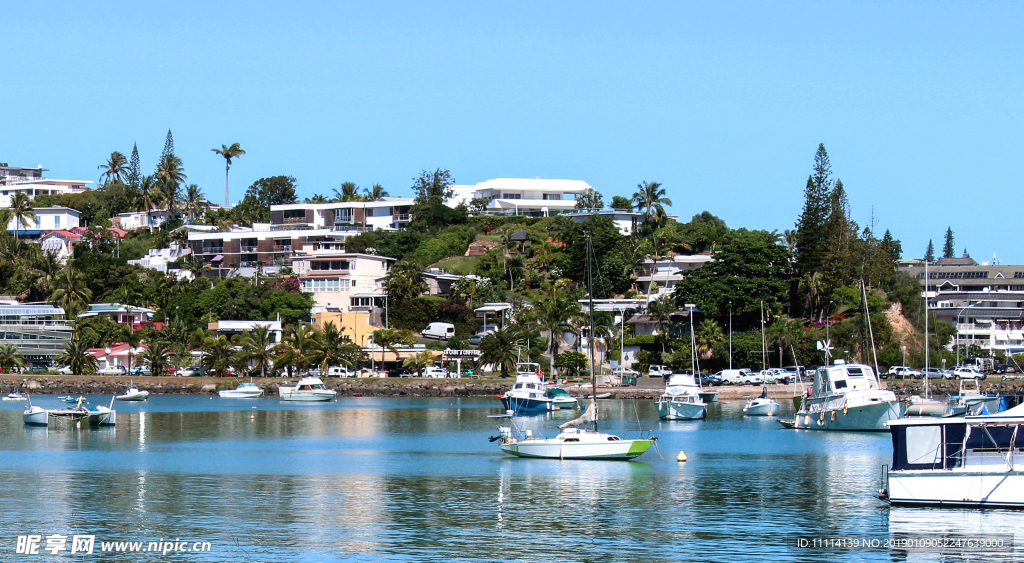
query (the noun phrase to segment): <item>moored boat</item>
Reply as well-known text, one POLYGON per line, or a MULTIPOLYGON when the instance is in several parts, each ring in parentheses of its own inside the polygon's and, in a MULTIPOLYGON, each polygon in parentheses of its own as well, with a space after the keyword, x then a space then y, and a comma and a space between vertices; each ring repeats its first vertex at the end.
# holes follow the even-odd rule
POLYGON ((878 497, 894 505, 905 505, 982 508, 1024 508, 1024 465, 1017 465, 1015 455, 1024 445, 1024 432, 1019 432, 1024 423, 1024 404, 1000 413, 976 416, 897 420, 889 423, 893 444, 893 457, 891 465, 883 467, 883 480, 878 497))
POLYGON ((147 401, 149 394, 149 392, 145 390, 140 390, 135 387, 133 383, 130 383, 124 394, 116 395, 115 399, 119 401, 147 401))
POLYGON ((555 405, 553 398, 547 391, 543 382, 538 374, 539 370, 539 365, 535 363, 524 362, 517 364, 517 376, 512 388, 505 392, 501 397, 502 406, 508 411, 515 413, 534 413, 551 411, 555 405))
POLYGON ((553 408, 566 409, 574 409, 579 406, 577 398, 568 393, 565 389, 558 387, 550 387, 544 392, 550 397, 552 401, 553 408))
POLYGON ((244 382, 234 389, 219 390, 219 396, 223 398, 257 398, 263 396, 263 390, 258 387, 255 383, 249 382, 244 382))
POLYGON ((319 377, 304 377, 295 386, 287 391, 282 391, 281 398, 286 401, 317 402, 328 401, 335 399, 337 394, 334 390, 327 388, 319 377))
POLYGON ((697 420, 706 418, 707 407, 700 397, 700 388, 692 375, 684 374, 673 374, 670 378, 669 383, 664 392, 656 402, 656 407, 659 417, 663 420, 697 420))
POLYGON ((26 400, 26 396, 20 394, 17 389, 13 389, 7 396, 3 397, 3 401, 22 401, 26 400))
POLYGON ((850 431, 888 431, 886 423, 903 417, 906 406, 892 391, 881 389, 876 375, 872 367, 864 364, 847 364, 838 358, 833 365, 820 367, 815 371, 813 387, 809 388, 794 419, 780 422, 786 427, 801 429, 850 431))
POLYGON ((767 396, 767 388, 764 387, 761 395, 748 401, 743 408, 745 414, 751 416, 776 416, 779 412, 780 407, 779 403, 767 396))

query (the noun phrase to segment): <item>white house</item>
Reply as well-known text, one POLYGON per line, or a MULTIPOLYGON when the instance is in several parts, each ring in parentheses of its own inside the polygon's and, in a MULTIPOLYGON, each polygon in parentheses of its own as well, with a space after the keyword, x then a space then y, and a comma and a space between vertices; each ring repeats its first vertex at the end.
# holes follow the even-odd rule
POLYGON ((22 192, 33 198, 38 195, 60 195, 70 193, 79 193, 86 190, 91 181, 86 181, 51 179, 43 177, 43 173, 49 171, 41 166, 34 168, 11 167, 4 163, 0 163, 0 207, 10 207, 12 198, 15 193, 22 192))
POLYGON ((150 249, 147 255, 137 260, 127 260, 128 263, 152 269, 174 275, 179 278, 192 279, 192 273, 180 268, 180 263, 175 263, 176 260, 191 253, 190 248, 182 248, 177 242, 171 242, 169 248, 157 249, 150 249))
POLYGON ((651 296, 665 296, 670 294, 674 291, 676 284, 684 278, 687 272, 696 269, 713 260, 713 256, 709 254, 699 254, 695 255, 677 255, 656 259, 649 257, 644 260, 643 270, 640 271, 636 281, 637 292, 651 296))
POLYGON ((208 323, 208 330, 216 336, 224 335, 229 339, 235 335, 241 334, 247 331, 250 333, 260 326, 266 326, 271 334, 271 338, 274 343, 281 343, 283 331, 281 321, 271 321, 227 320, 221 320, 208 323))
POLYGON ((131 230, 139 228, 157 228, 161 225, 167 222, 168 212, 165 210, 152 210, 148 211, 138 211, 118 214, 118 216, 111 219, 113 223, 120 226, 121 229, 127 230, 131 230))
POLYGON ((302 291, 313 293, 315 306, 322 310, 337 309, 342 313, 362 312, 371 313, 375 308, 383 307, 384 294, 382 283, 395 258, 363 254, 334 252, 295 258, 292 264, 293 272, 301 279, 302 291))
POLYGON ((445 202, 453 208, 460 204, 469 205, 472 199, 485 197, 489 202, 485 209, 485 213, 533 216, 546 216, 575 211, 576 196, 591 188, 587 182, 578 180, 535 178, 531 179, 497 178, 471 185, 450 185, 454 195, 445 202))
POLYGON ((25 219, 20 225, 16 225, 16 219, 12 218, 7 225, 7 230, 13 233, 16 229, 23 234, 32 235, 39 235, 44 231, 67 230, 72 229, 80 226, 80 213, 76 210, 60 206, 32 208, 36 219, 25 219))

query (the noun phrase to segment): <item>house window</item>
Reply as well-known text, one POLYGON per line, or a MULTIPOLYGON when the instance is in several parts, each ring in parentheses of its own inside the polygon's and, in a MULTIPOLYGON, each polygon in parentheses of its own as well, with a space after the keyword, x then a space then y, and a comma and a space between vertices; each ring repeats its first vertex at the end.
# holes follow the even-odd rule
POLYGON ((543 194, 543 199, 546 200, 563 200, 563 194, 549 194, 545 193, 547 194, 543 194))
POLYGON ((55 216, 55 229, 60 229, 60 216, 55 216))
POLYGON ((501 197, 503 199, 522 199, 522 194, 508 193, 503 193, 501 197))
POLYGON ((373 297, 351 297, 351 307, 372 307, 373 303, 373 297))
POLYGON ((322 271, 342 271, 349 270, 349 262, 345 260, 340 260, 338 261, 320 261, 310 262, 311 270, 322 271))
POLYGON ((354 208, 343 208, 341 209, 336 209, 335 214, 335 224, 348 224, 354 222, 354 208))
POLYGON ((305 222, 306 214, 304 209, 297 209, 295 210, 287 210, 283 211, 283 219, 285 223, 301 223, 305 222))

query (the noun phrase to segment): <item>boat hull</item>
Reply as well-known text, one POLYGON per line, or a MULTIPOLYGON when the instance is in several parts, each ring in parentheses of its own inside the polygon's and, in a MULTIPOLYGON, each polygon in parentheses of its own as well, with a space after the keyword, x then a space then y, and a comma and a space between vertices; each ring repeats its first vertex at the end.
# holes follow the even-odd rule
POLYGON ((96 410, 90 410, 88 417, 89 424, 96 426, 112 426, 116 424, 116 410, 101 407, 96 410))
POLYGON ((523 397, 510 397, 504 396, 500 399, 506 411, 511 411, 519 413, 547 412, 552 410, 553 402, 548 399, 538 399, 523 397))
POLYGON ((23 420, 24 424, 32 426, 48 426, 48 413, 45 409, 36 406, 25 410, 23 413, 23 420))
POLYGON ((119 395, 115 396, 115 400, 120 401, 145 401, 148 399, 149 393, 148 391, 142 391, 136 394, 124 395, 119 395))
MULTIPOLYGON (((828 409, 821 409, 809 412, 805 410, 798 412, 793 422, 793 428, 800 429, 846 431, 866 431, 889 432, 886 423, 901 418, 905 412, 905 403, 898 401, 894 402, 882 402, 855 407, 828 409)), ((807 405, 812 407, 821 405, 821 403, 814 403, 807 405)))
POLYGON ((680 402, 669 400, 659 400, 656 404, 659 418, 663 420, 701 420, 706 418, 707 409, 705 404, 699 403, 694 403, 680 402))
POLYGON ((774 416, 778 415, 780 408, 779 403, 772 401, 750 401, 744 408, 744 413, 749 416, 774 416))
POLYGON ((577 400, 573 398, 574 399, 569 400, 565 400, 553 399, 552 404, 553 408, 566 409, 574 409, 579 407, 577 400))
POLYGON ((252 398, 260 398, 263 394, 262 390, 255 392, 232 390, 219 390, 219 396, 223 398, 241 398, 245 399, 252 398))
POLYGON ((329 393, 319 392, 294 391, 296 392, 286 393, 282 395, 282 400, 294 402, 325 402, 330 401, 336 398, 336 393, 332 392, 329 393))
POLYGON ((1015 508, 1024 508, 1024 471, 992 472, 969 472, 954 470, 944 471, 891 471, 888 475, 888 502, 893 505, 904 506, 927 506, 1015 508))
POLYGON ((949 410, 949 405, 945 402, 926 399, 914 401, 912 398, 910 405, 906 409, 906 416, 922 416, 941 417, 946 415, 949 410))
POLYGON ((702 402, 706 404, 718 401, 718 391, 702 391, 698 394, 702 402))
POLYGON ((505 453, 519 457, 555 459, 608 460, 630 460, 643 454, 654 444, 653 440, 647 439, 625 440, 619 440, 608 442, 566 442, 555 440, 529 439, 524 441, 500 444, 500 449, 505 453))

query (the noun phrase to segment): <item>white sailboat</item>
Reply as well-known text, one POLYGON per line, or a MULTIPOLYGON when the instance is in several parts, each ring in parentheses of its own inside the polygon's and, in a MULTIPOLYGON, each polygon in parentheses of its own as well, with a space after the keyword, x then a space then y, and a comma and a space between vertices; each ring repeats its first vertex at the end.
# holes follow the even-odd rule
POLYGON ((147 401, 150 392, 144 390, 140 390, 134 386, 133 382, 130 383, 124 394, 114 396, 117 401, 147 401))
POLYGON ((764 387, 760 396, 750 400, 745 405, 743 410, 746 415, 753 416, 776 416, 779 412, 780 407, 779 403, 767 396, 767 387, 764 387))
MULTIPOLYGON (((561 431, 555 438, 537 437, 529 429, 522 433, 515 425, 499 427, 499 435, 490 440, 500 440, 499 447, 504 453, 519 457, 559 459, 629 460, 644 454, 657 440, 641 430, 639 437, 633 439, 598 431, 599 414, 595 365, 594 339, 590 339, 590 363, 593 397, 581 417, 558 426, 561 431)), ((593 328, 593 307, 591 257, 593 250, 589 235, 587 241, 588 263, 588 285, 590 296, 590 321, 593 328)))
MULTIPOLYGON (((924 386, 924 397, 914 395, 908 400, 909 404, 906 410, 906 416, 945 416, 949 411, 949 405, 945 402, 931 398, 930 393, 929 379, 927 369, 930 365, 929 344, 929 331, 927 285, 926 281, 925 302, 925 359, 924 386)), ((925 280, 929 279, 928 274, 928 264, 925 260, 925 280)))

